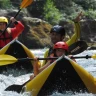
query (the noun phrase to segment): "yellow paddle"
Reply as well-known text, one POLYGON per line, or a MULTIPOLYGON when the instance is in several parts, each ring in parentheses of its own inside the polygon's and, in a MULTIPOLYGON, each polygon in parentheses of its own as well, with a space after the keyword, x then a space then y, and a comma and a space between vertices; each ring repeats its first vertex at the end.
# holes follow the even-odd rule
POLYGON ((95 54, 91 56, 91 58, 96 59, 96 54, 95 54))
POLYGON ((0 66, 7 65, 7 64, 11 64, 16 63, 14 61, 18 60, 12 56, 3 54, 4 55, 0 55, 0 66))
MULTIPOLYGON (((16 17, 22 9, 23 8, 24 8, 31 4, 34 0, 23 0, 21 3, 20 7, 17 13, 15 14, 14 18, 16 18, 16 17)), ((8 25, 7 25, 5 29, 0 35, 0 36, 4 33, 11 23, 11 20, 8 25)))
MULTIPOLYGON (((30 60, 34 60, 34 58, 22 58, 18 59, 10 55, 0 55, 0 66, 11 64, 12 64, 18 61, 19 62, 24 61, 22 62, 30 60)), ((96 59, 96 54, 95 54, 91 56, 85 55, 87 56, 76 56, 71 58, 73 58, 77 59, 81 58, 85 58, 86 59, 91 58, 96 59)), ((58 57, 50 57, 52 58, 49 57, 47 58, 38 58, 38 60, 49 60, 58 59, 58 57)))
POLYGON ((27 7, 29 5, 34 1, 32 0, 23 0, 20 7, 18 11, 14 17, 15 19, 16 17, 22 9, 23 8, 27 7))
POLYGON ((24 8, 31 4, 33 1, 34 0, 23 0, 21 4, 20 9, 24 8))
MULTIPOLYGON (((21 5, 18 11, 14 17, 15 19, 16 17, 22 9, 23 8, 27 7, 29 5, 34 1, 32 0, 23 0, 21 3, 21 5)), ((10 22, 8 25, 9 27, 10 22)))
MULTIPOLYGON (((18 62, 24 61, 22 62, 30 60, 34 60, 34 58, 21 58, 19 59, 14 57, 10 55, 8 55, 2 54, 4 55, 0 55, 0 66, 12 64, 18 61, 20 61, 18 62)), ((38 60, 48 60, 51 59, 49 60, 53 59, 57 59, 57 57, 53 57, 55 58, 38 58, 38 60)))

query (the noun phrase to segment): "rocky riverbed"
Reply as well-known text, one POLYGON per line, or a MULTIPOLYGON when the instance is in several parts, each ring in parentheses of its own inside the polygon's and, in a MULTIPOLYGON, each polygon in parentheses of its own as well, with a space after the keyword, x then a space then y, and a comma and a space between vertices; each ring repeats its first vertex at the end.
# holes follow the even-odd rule
MULTIPOLYGON (((19 20, 24 24, 25 28, 24 32, 21 32, 23 33, 19 36, 19 40, 23 43, 29 48, 33 48, 32 49, 36 48, 36 49, 50 46, 50 38, 49 33, 52 26, 52 25, 47 22, 43 20, 38 18, 34 18, 31 16, 29 14, 26 9, 22 11, 21 11, 17 17, 16 16, 17 20, 19 20)), ((94 20, 83 20, 80 22, 81 30, 81 40, 85 40, 86 42, 91 44, 95 44, 96 40, 96 21, 94 20)), ((16 14, 18 10, 0 10, 0 16, 5 16, 9 19, 10 17, 15 15, 16 14)), ((73 25, 68 22, 62 21, 60 22, 63 22, 62 25, 63 26, 65 27, 67 35, 71 36, 73 33, 73 29, 74 31, 73 25)), ((13 25, 9 26, 12 27, 13 27, 13 25)))

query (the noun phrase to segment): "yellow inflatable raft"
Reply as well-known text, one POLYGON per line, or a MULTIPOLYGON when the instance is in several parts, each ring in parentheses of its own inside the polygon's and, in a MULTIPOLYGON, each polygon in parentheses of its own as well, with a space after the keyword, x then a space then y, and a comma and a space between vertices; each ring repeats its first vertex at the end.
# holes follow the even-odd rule
POLYGON ((82 67, 78 64, 67 57, 63 56, 61 57, 54 62, 38 75, 32 80, 25 85, 23 89, 26 91, 24 92, 31 92, 32 96, 48 96, 55 92, 59 92, 62 93, 68 91, 72 91, 73 93, 76 92, 86 92, 96 94, 96 79, 88 72, 82 67))
MULTIPOLYGON (((16 58, 20 58, 18 59, 22 58, 26 58, 29 57, 30 58, 34 58, 34 56, 32 52, 23 44, 17 40, 14 40, 8 44, 0 50, 0 54, 6 54, 14 56, 16 58)), ((3 66, 0 66, 0 73, 4 72, 2 71, 8 71, 6 70, 10 68, 13 69, 17 70, 15 69, 24 70, 27 72, 32 72, 33 68, 32 67, 32 61, 28 60, 29 61, 23 61, 25 62, 21 61, 23 62, 17 62, 13 64, 7 64, 3 66)))

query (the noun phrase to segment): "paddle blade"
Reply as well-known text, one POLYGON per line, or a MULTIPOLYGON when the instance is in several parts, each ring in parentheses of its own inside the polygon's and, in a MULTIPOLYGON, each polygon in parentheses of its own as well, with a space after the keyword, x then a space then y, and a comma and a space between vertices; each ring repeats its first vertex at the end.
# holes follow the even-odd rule
POLYGON ((0 55, 0 66, 11 64, 17 62, 17 59, 15 57, 8 55, 0 55))
POLYGON ((23 85, 18 85, 14 84, 9 86, 4 90, 6 91, 17 91, 15 92, 20 93, 21 92, 23 87, 31 80, 29 78, 29 80, 22 84, 23 85))
POLYGON ((4 90, 7 91, 17 91, 15 92, 20 93, 22 89, 23 86, 21 85, 17 85, 13 84, 15 85, 11 85, 4 90))
POLYGON ((34 0, 23 0, 21 4, 20 9, 24 8, 31 4, 33 1, 34 0))
POLYGON ((80 53, 86 50, 88 46, 86 42, 84 41, 77 41, 77 42, 73 44, 70 46, 69 45, 69 50, 70 54, 75 55, 80 53))
POLYGON ((96 59, 96 54, 95 54, 91 56, 91 58, 96 59))

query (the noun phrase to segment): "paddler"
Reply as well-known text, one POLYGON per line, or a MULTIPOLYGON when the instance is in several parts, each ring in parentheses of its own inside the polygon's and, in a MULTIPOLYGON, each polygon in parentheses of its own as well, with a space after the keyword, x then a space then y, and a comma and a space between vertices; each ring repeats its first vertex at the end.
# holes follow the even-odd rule
POLYGON ((10 18, 11 22, 13 23, 15 27, 11 28, 8 27, 6 30, 5 29, 6 28, 8 23, 8 19, 6 17, 2 16, 0 18, 0 49, 10 42, 11 41, 20 35, 20 34, 24 29, 24 25, 19 21, 18 21, 13 17, 10 18), (6 31, 4 32, 3 33, 4 30, 6 31))
MULTIPOLYGON (((50 54, 53 54, 53 47, 55 43, 60 41, 64 41, 65 35, 66 35, 65 32, 65 28, 64 27, 59 25, 55 25, 55 27, 54 25, 50 31, 50 36, 52 44, 52 46, 47 50, 46 51, 44 55, 45 58, 50 56, 50 54)), ((71 38, 66 42, 68 45, 69 46, 74 43, 80 39, 80 26, 79 22, 82 16, 82 12, 81 11, 75 19, 74 21, 75 27, 74 25, 75 29, 75 32, 71 38)), ((41 66, 44 66, 46 64, 46 60, 44 60, 41 66)))
MULTIPOLYGON (((49 57, 53 58, 54 57, 58 57, 58 58, 62 56, 62 55, 66 56, 64 55, 68 55, 69 50, 68 49, 68 44, 66 42, 60 41, 61 42, 56 42, 58 43, 54 44, 53 51, 53 55, 52 53, 49 57)), ((34 74, 30 76, 30 79, 32 79, 46 68, 55 61, 53 60, 48 60, 47 62, 43 67, 39 68, 38 65, 38 58, 36 58, 38 57, 34 58, 33 68, 34 72, 34 74)), ((73 55, 69 55, 69 58, 73 57, 71 56, 73 55)), ((74 58, 73 60, 75 61, 74 58)))

